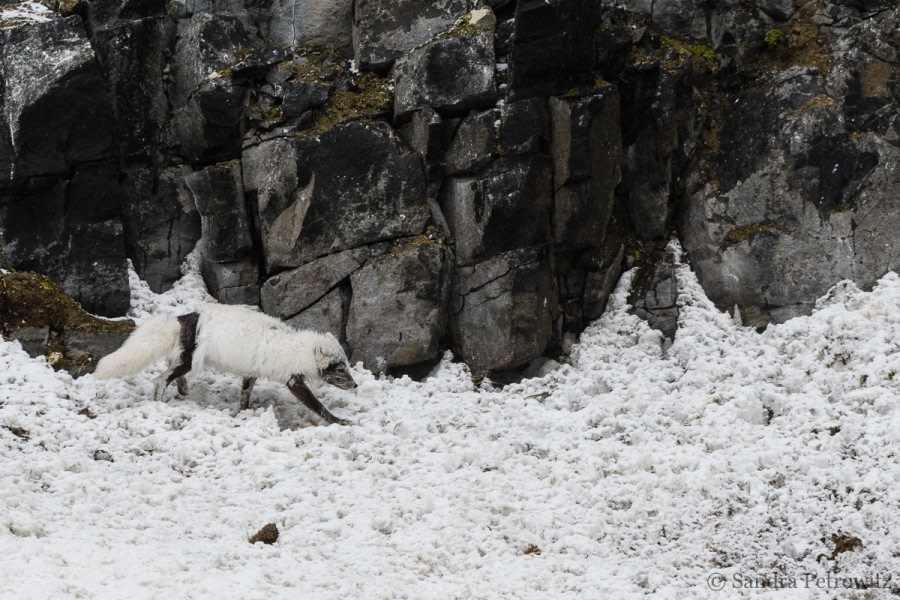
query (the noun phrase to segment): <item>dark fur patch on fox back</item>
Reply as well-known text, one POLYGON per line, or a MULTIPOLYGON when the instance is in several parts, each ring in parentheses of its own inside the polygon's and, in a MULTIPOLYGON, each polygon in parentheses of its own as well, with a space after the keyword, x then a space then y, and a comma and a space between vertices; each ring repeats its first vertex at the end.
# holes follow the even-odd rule
POLYGON ((180 344, 182 349, 180 357, 180 362, 167 379, 167 384, 182 376, 191 370, 193 355, 197 345, 197 328, 199 317, 199 313, 189 313, 178 317, 179 322, 181 327, 180 332, 180 344))

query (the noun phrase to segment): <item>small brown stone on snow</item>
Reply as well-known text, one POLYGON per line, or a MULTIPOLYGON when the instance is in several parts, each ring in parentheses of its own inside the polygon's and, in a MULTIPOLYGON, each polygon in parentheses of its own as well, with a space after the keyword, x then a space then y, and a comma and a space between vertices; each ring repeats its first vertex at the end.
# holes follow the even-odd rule
POLYGON ((277 527, 274 523, 269 523, 261 528, 256 534, 248 540, 252 544, 259 542, 266 544, 272 544, 277 541, 279 534, 277 527))

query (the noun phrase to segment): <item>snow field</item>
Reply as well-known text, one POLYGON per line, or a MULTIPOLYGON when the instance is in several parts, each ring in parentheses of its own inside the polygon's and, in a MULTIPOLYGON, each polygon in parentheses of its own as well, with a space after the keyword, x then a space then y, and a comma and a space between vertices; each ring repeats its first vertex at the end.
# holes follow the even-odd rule
MULTIPOLYGON (((814 314, 756 333, 711 306, 688 267, 679 265, 680 329, 674 344, 664 351, 659 334, 626 311, 629 274, 624 277, 605 315, 584 333, 571 362, 548 375, 504 387, 474 386, 464 367, 447 356, 425 382, 375 377, 357 366, 358 391, 319 390, 324 403, 353 426, 319 426, 281 384, 259 382, 249 411, 238 413, 239 379, 221 374, 192 374, 186 400, 170 389, 165 403, 152 403, 152 371, 126 381, 98 382, 89 375, 76 380, 23 353, 16 341, 0 344, 0 598, 548 598, 729 597, 818 598, 837 593, 803 582, 802 575, 892 576, 897 564, 900 469, 895 452, 900 432, 896 401, 900 379, 900 277, 890 273, 868 294, 842 282, 821 300, 814 314), (797 590, 739 590, 738 577, 763 578, 775 574, 799 578, 797 590), (248 538, 270 521, 282 532, 275 545, 249 544, 248 538), (716 572, 727 579, 724 591, 711 590, 707 579, 716 572)), ((154 311, 185 312, 207 297, 191 260, 185 278, 169 293, 155 296, 133 276, 135 318, 142 319, 154 311)), ((852 592, 858 597, 883 597, 870 590, 852 592)))

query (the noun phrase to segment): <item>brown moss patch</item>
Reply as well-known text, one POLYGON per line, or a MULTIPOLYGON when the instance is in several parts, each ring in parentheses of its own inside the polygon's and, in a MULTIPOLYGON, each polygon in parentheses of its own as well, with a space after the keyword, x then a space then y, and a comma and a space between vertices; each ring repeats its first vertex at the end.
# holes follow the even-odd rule
POLYGON ((750 240, 754 236, 761 233, 768 233, 789 234, 790 230, 781 225, 768 223, 759 223, 751 225, 734 228, 726 235, 725 242, 729 244, 736 244, 741 242, 750 240))
POLYGON ((370 73, 366 73, 359 76, 356 89, 352 90, 335 89, 326 103, 322 112, 318 114, 315 122, 314 133, 320 133, 348 121, 366 118, 381 118, 390 115, 392 111, 392 96, 388 88, 386 80, 370 73))
POLYGON ((49 327, 53 332, 76 331, 98 333, 130 333, 135 328, 132 321, 112 321, 92 316, 85 312, 77 302, 66 294, 59 286, 46 276, 27 272, 0 273, 0 332, 5 336, 24 327, 49 327))

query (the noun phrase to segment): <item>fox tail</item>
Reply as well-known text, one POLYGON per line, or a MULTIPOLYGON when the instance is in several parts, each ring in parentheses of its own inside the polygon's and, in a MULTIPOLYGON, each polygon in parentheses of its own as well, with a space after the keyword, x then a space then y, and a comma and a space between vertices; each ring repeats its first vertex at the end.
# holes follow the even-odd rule
POLYGON ((158 360, 165 358, 176 361, 180 350, 180 323, 174 316, 157 316, 138 327, 118 350, 104 357, 98 363, 94 374, 97 379, 108 379, 126 377, 138 373, 158 360))

